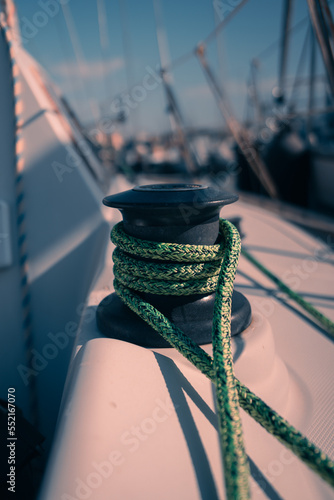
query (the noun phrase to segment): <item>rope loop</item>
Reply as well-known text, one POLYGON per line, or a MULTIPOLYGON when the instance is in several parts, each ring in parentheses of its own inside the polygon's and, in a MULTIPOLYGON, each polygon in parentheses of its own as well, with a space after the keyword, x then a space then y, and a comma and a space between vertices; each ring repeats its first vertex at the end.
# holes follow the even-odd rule
POLYGON ((144 258, 166 261, 181 262, 210 262, 214 260, 221 260, 223 256, 223 249, 220 244, 212 245, 184 245, 173 243, 155 242, 136 238, 124 232, 123 221, 114 226, 111 232, 111 241, 123 251, 130 254, 144 258))
POLYGON ((239 232, 229 221, 220 219, 221 243, 216 245, 206 246, 182 245, 147 241, 132 237, 124 232, 122 223, 115 226, 111 233, 111 239, 118 247, 113 254, 115 279, 114 283, 115 291, 125 304, 156 331, 214 383, 216 387, 218 426, 224 469, 227 500, 245 500, 250 498, 248 461, 245 449, 239 409, 239 405, 263 427, 280 441, 327 482, 334 487, 334 462, 324 453, 264 402, 236 379, 233 368, 230 323, 233 287, 241 246, 239 232), (204 289, 216 291, 212 333, 213 357, 209 355, 158 310, 130 289, 154 293, 181 295, 204 289), (147 262, 141 259, 157 260, 159 262, 147 262))
POLYGON ((186 245, 162 243, 144 240, 127 235, 124 230, 121 222, 112 229, 111 240, 118 245, 113 253, 114 273, 116 280, 124 286, 140 292, 145 292, 160 295, 173 295, 177 296, 186 295, 211 293, 216 290, 224 251, 222 244, 210 245, 186 245))

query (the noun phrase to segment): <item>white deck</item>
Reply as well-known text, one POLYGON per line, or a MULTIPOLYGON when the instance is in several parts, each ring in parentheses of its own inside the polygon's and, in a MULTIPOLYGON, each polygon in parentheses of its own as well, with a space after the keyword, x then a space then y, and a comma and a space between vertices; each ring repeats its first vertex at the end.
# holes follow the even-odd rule
MULTIPOLYGON (((225 498, 217 436, 212 384, 172 349, 148 350, 121 341, 103 338, 96 329, 94 316, 96 304, 111 290, 112 272, 109 261, 91 297, 78 340, 78 352, 74 358, 68 379, 57 437, 40 500, 84 498, 103 499, 109 498, 136 499, 204 499, 225 498)), ((333 458, 334 452, 331 415, 334 408, 332 385, 334 352, 332 343, 316 325, 293 303, 276 290, 272 283, 241 256, 235 288, 246 294, 252 304, 253 320, 249 328, 233 342, 236 375, 256 393, 271 405, 333 458)), ((242 215, 243 244, 262 262, 326 314, 334 320, 333 255, 326 247, 293 227, 262 211, 240 204, 223 208, 223 216, 242 215)), ((247 453, 250 459, 252 478, 252 498, 317 499, 334 498, 329 487, 242 411, 247 453)))

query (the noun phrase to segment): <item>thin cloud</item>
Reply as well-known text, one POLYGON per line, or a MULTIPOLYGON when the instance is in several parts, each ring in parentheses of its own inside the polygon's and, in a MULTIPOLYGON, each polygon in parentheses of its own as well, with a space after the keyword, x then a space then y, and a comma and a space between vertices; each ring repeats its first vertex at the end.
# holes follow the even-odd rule
POLYGON ((53 68, 53 73, 64 79, 70 77, 75 77, 84 78, 88 80, 95 80, 98 78, 102 78, 105 74, 109 74, 114 73, 118 71, 124 67, 124 60, 119 57, 117 58, 111 59, 105 62, 97 60, 97 61, 85 62, 80 65, 76 64, 73 64, 73 62, 65 62, 57 64, 53 68))
MULTIPOLYGON (((228 79, 224 84, 223 89, 226 93, 227 97, 241 97, 247 95, 247 86, 246 82, 241 79, 228 79)), ((212 98, 213 96, 211 91, 208 85, 204 84, 193 86, 183 91, 183 97, 191 99, 196 98, 212 98)), ((258 84, 258 88, 259 92, 270 92, 277 83, 277 79, 272 77, 261 80, 259 80, 258 84)))

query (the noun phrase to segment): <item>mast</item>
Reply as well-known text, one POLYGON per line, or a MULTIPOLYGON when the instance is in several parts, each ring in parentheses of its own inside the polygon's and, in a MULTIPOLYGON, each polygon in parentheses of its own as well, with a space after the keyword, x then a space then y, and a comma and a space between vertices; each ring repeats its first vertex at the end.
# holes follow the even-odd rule
POLYGON ((99 33, 99 37, 101 53, 103 65, 103 78, 105 89, 106 100, 108 100, 111 92, 110 86, 110 82, 108 76, 108 71, 107 67, 108 57, 110 53, 110 43, 108 29, 106 8, 104 0, 96 0, 97 8, 97 14, 99 33))
POLYGON ((334 26, 333 17, 327 1, 328 0, 320 0, 320 4, 322 9, 323 15, 325 19, 327 24, 330 43, 332 51, 333 53, 334 49, 334 26))
POLYGON ((279 65, 279 69, 278 76, 279 74, 278 87, 278 93, 277 98, 282 105, 284 101, 285 86, 285 82, 287 66, 287 58, 289 46, 290 36, 290 31, 292 14, 293 0, 285 0, 284 5, 283 20, 282 27, 281 48, 282 46, 280 57, 279 65))
POLYGON ((72 15, 69 7, 66 3, 61 3, 61 6, 65 21, 68 31, 72 46, 77 63, 80 75, 80 80, 83 91, 87 98, 89 107, 93 118, 97 125, 99 120, 99 115, 95 99, 93 101, 93 96, 94 94, 88 79, 87 78, 86 64, 84 54, 80 42, 79 38, 72 15))
MULTIPOLYGON (((127 19, 128 19, 127 10, 127 5, 126 0, 118 0, 121 20, 122 36, 122 42, 124 55, 126 62, 125 67, 127 88, 131 88, 134 84, 133 58, 132 53, 132 49, 130 41, 130 36, 127 19)), ((137 120, 139 111, 137 106, 137 108, 132 110, 132 120, 130 120, 130 131, 134 138, 137 128, 138 122, 137 120)), ((122 94, 121 97, 122 100, 122 94)))
POLYGON ((315 81, 316 61, 316 41, 314 32, 311 26, 310 32, 311 30, 311 39, 310 62, 310 71, 309 84, 308 107, 307 129, 308 135, 312 129, 312 123, 313 119, 312 114, 314 107, 314 85, 315 81))
POLYGON ((252 59, 251 64, 250 78, 251 82, 251 98, 253 102, 255 110, 255 115, 256 119, 255 122, 257 126, 261 126, 264 118, 258 93, 257 78, 257 73, 259 62, 257 59, 252 59))
POLYGON ((160 0, 154 0, 154 9, 156 25, 156 29, 159 53, 161 69, 161 75, 167 101, 170 115, 172 129, 176 131, 180 153, 185 163, 189 174, 194 175, 196 172, 196 167, 195 156, 192 150, 189 142, 184 131, 185 128, 183 118, 171 85, 170 73, 165 70, 169 63, 169 53, 167 39, 165 31, 163 27, 162 18, 162 12, 160 0))
POLYGON ((210 87, 215 97, 220 110, 233 137, 250 166, 271 198, 277 199, 278 195, 276 187, 266 166, 258 154, 251 141, 248 132, 237 120, 233 115, 228 102, 223 92, 219 86, 214 75, 209 66, 205 56, 205 50, 203 45, 199 45, 197 49, 196 54, 201 65, 210 87))
POLYGON ((172 115, 174 119, 174 124, 176 131, 181 155, 186 165, 187 169, 190 174, 196 174, 196 166, 194 161, 192 152, 188 141, 184 132, 184 122, 173 91, 171 86, 168 80, 168 74, 162 69, 161 74, 168 104, 168 109, 172 115))
POLYGON ((318 41, 327 74, 328 81, 332 97, 334 97, 334 62, 333 53, 329 41, 329 35, 328 30, 323 13, 322 7, 328 3, 324 0, 320 3, 315 0, 307 0, 309 8, 312 25, 318 41))

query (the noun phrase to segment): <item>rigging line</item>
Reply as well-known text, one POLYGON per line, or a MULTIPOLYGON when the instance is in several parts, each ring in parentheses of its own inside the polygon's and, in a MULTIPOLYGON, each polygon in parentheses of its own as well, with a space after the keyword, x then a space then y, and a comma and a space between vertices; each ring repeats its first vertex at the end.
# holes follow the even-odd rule
MULTIPOLYGON (((196 56, 196 53, 198 45, 196 47, 186 52, 180 56, 174 59, 167 65, 161 68, 169 72, 176 67, 181 65, 189 59, 194 56, 196 56)), ((205 38, 203 43, 207 43, 211 40, 212 36, 216 36, 216 34, 223 29, 226 25, 234 16, 241 7, 245 4, 247 0, 244 0, 225 18, 221 21, 211 33, 205 38)), ((272 49, 277 47, 281 42, 281 38, 274 42, 256 56, 256 60, 267 56, 272 49)), ((305 24, 309 19, 308 15, 289 29, 289 33, 290 32, 298 30, 305 25, 305 24)), ((128 91, 132 89, 128 86, 128 91)), ((142 82, 138 81, 138 85, 142 82)), ((120 95, 118 93, 116 97, 120 95)))
POLYGON ((61 6, 71 42, 75 56, 77 62, 80 75, 80 80, 83 91, 87 97, 87 99, 92 116, 96 124, 98 123, 99 117, 95 102, 92 101, 93 92, 87 78, 87 73, 85 70, 86 65, 84 56, 72 15, 68 5, 62 2, 61 6))
POLYGON ((251 85, 252 92, 250 96, 253 102, 255 117, 255 123, 259 128, 263 124, 264 120, 263 112, 261 103, 258 92, 257 74, 258 70, 258 61, 254 59, 251 62, 251 69, 250 73, 251 85))
POLYGON ((282 24, 281 41, 281 52, 280 56, 278 73, 279 77, 278 85, 280 96, 284 97, 285 84, 287 65, 289 44, 290 40, 290 30, 293 7, 294 0, 285 0, 284 5, 283 20, 282 24))
MULTIPOLYGON (((222 33, 220 33, 216 38, 216 44, 218 63, 219 73, 219 77, 222 82, 224 78, 224 69, 223 60, 225 60, 223 46, 222 38, 221 37, 222 33)), ((214 1, 213 3, 212 1, 213 15, 215 25, 216 27, 219 23, 220 16, 216 5, 214 1)))
MULTIPOLYGON (((254 104, 253 103, 250 95, 251 81, 251 75, 250 73, 247 79, 246 84, 247 90, 245 103, 243 113, 244 118, 243 119, 243 123, 247 124, 252 121, 251 116, 254 116, 254 107, 253 109, 254 104)), ((251 73, 251 69, 250 72, 251 73)))
POLYGON ((110 42, 109 38, 107 20, 107 15, 104 0, 97 0, 97 6, 98 20, 99 30, 100 44, 102 49, 105 53, 109 50, 110 46, 110 42))
MULTIPOLYGON (((66 45, 70 44, 69 43, 69 39, 65 35, 64 25, 61 21, 60 17, 58 15, 55 20, 55 25, 60 48, 62 52, 64 61, 66 61, 68 57, 68 51, 66 45), (65 39, 67 40, 68 44, 66 44, 65 39)), ((78 76, 75 77, 71 71, 67 71, 67 76, 73 95, 75 94, 76 84, 75 80, 79 80, 78 76)), ((79 86, 83 94, 83 97, 86 97, 82 86, 79 81, 79 86)))
MULTIPOLYGON (((281 42, 281 36, 280 38, 273 42, 267 47, 260 52, 256 57, 256 59, 263 59, 269 56, 273 51, 277 49, 281 42)), ((306 16, 287 31, 290 33, 294 32, 292 33, 296 34, 304 25, 308 23, 309 20, 309 16, 306 16)))
POLYGON ((226 17, 222 19, 222 20, 215 28, 201 43, 206 45, 219 34, 219 33, 235 16, 244 6, 247 2, 249 0, 242 0, 226 17))
POLYGON ((314 108, 315 98, 315 84, 316 62, 317 64, 316 57, 316 40, 314 32, 312 31, 310 39, 310 69, 309 86, 308 105, 308 109, 309 113, 307 121, 307 126, 306 128, 309 134, 312 132, 313 117, 312 112, 314 108))
MULTIPOLYGON (((175 132, 177 137, 179 150, 190 175, 196 173, 196 154, 184 131, 185 127, 181 111, 175 96, 171 85, 172 81, 171 77, 171 73, 162 70, 161 74, 165 91, 168 107, 168 114, 170 121, 172 132, 175 132)), ((167 37, 164 28, 162 14, 161 0, 153 0, 156 27, 156 31, 161 67, 163 68, 168 65, 169 58, 169 54, 167 37)))
POLYGON ((155 17, 156 30, 158 46, 161 65, 162 68, 167 68, 170 63, 170 56, 167 39, 166 32, 164 28, 162 12, 161 0, 153 0, 154 13, 155 17))
POLYGON ((320 0, 320 5, 321 5, 328 28, 330 43, 332 49, 332 53, 334 50, 334 25, 333 20, 332 13, 329 7, 329 2, 325 0, 320 0))
POLYGON ((267 167, 259 155, 250 138, 248 130, 238 122, 233 115, 228 101, 223 91, 218 84, 214 74, 213 74, 205 56, 205 51, 203 46, 197 48, 197 57, 201 65, 209 86, 215 98, 222 115, 230 132, 249 165, 271 198, 278 199, 278 193, 275 184, 267 167))
MULTIPOLYGON (((248 0, 242 0, 238 6, 236 6, 234 10, 218 24, 212 32, 204 39, 203 43, 208 43, 212 37, 219 33, 232 19, 237 12, 243 7, 248 0)), ((196 56, 196 52, 198 47, 198 43, 195 47, 176 58, 166 65, 160 68, 167 72, 169 72, 176 67, 181 65, 189 59, 194 56, 196 56)), ((132 90, 129 84, 127 91, 132 90)), ((119 0, 120 4, 122 4, 122 0, 119 0)), ((304 21, 308 19, 305 17, 304 21)), ((139 80, 138 85, 141 83, 139 80)), ((116 97, 120 94, 118 93, 116 97)))
MULTIPOLYGON (((309 77, 305 76, 306 77, 300 76, 302 77, 297 78, 296 85, 299 86, 304 86, 309 84, 309 77)), ((318 82, 323 83, 327 81, 326 76, 327 75, 320 74, 316 74, 318 75, 314 75, 314 82, 318 82)), ((294 82, 291 83, 287 82, 287 86, 293 87, 294 82)))
POLYGON ((326 106, 328 107, 319 108, 315 108, 311 110, 302 111, 298 111, 298 115, 297 113, 293 113, 285 115, 282 116, 282 119, 287 119, 289 120, 297 117, 301 117, 306 116, 304 117, 319 115, 333 113, 334 111, 334 106, 326 106))
POLYGON ((320 49, 327 74, 328 80, 329 85, 332 97, 334 96, 334 59, 328 37, 327 25, 326 27, 323 16, 322 6, 314 0, 307 0, 312 24, 320 49))
MULTIPOLYGON (((213 29, 204 39, 201 43, 201 45, 205 45, 209 43, 213 38, 217 36, 220 31, 226 26, 241 9, 247 2, 249 0, 243 0, 213 29)), ((182 55, 172 61, 168 66, 163 68, 168 71, 182 64, 192 57, 196 55, 197 45, 196 47, 188 51, 182 55)), ((218 6, 224 2, 215 1, 218 6)))
POLYGON ((107 101, 110 94, 111 85, 110 84, 110 80, 108 77, 108 71, 107 67, 108 59, 108 55, 110 55, 110 41, 108 32, 107 15, 106 8, 104 0, 96 0, 97 10, 97 16, 99 33, 100 47, 103 64, 103 77, 105 92, 107 101))
MULTIPOLYGON (((170 62, 170 55, 165 31, 163 26, 162 17, 162 12, 161 1, 153 0, 153 6, 156 29, 156 36, 157 40, 160 63, 161 68, 167 67, 170 62)), ((166 97, 168 102, 168 82, 172 81, 173 77, 171 72, 163 74, 164 80, 164 84, 166 97)), ((173 119, 172 114, 173 107, 169 105, 170 109, 168 113, 168 116, 172 133, 174 132, 177 125, 173 119)))
MULTIPOLYGON (((126 82, 129 92, 134 86, 133 60, 128 27, 126 21, 127 17, 127 5, 126 0, 118 0, 121 20, 122 34, 122 38, 123 50, 126 62, 125 66, 126 76, 126 82)), ((138 124, 137 119, 139 111, 138 112, 138 106, 136 109, 132 109, 131 111, 130 128, 133 137, 138 124)))
POLYGON ((23 150, 24 146, 24 142, 22 138, 22 108, 23 108, 20 85, 20 69, 16 61, 15 44, 13 41, 13 28, 6 23, 8 18, 7 11, 8 5, 4 2, 4 12, 0 12, 0 33, 3 32, 9 59, 11 86, 13 101, 14 141, 13 139, 14 157, 16 204, 16 219, 18 239, 18 264, 20 276, 22 327, 24 336, 25 352, 27 363, 27 368, 33 376, 29 378, 28 386, 29 408, 31 420, 38 429, 39 425, 39 406, 37 382, 32 362, 33 358, 32 350, 34 346, 34 334, 31 301, 31 294, 29 274, 29 251, 27 247, 26 215, 25 196, 25 176, 23 150))
POLYGON ((298 63, 295 78, 293 82, 289 103, 290 107, 292 105, 294 100, 295 100, 295 95, 301 78, 301 74, 306 60, 307 50, 307 46, 309 42, 309 39, 312 33, 312 29, 310 25, 309 25, 306 31, 306 32, 303 44, 302 49, 298 63))

